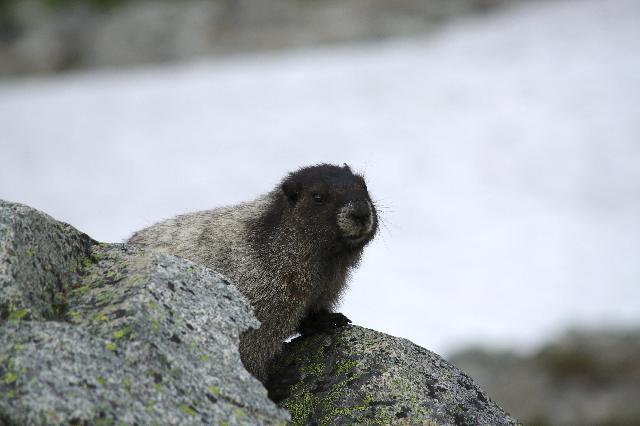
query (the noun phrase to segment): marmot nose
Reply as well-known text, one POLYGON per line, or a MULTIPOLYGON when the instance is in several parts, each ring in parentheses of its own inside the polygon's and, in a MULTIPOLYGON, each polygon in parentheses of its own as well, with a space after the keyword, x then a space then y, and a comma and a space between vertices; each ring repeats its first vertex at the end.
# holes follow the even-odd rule
POLYGON ((366 223, 370 216, 370 209, 368 203, 365 201, 359 201, 353 203, 352 209, 350 209, 349 214, 352 219, 358 223, 362 224, 366 223))

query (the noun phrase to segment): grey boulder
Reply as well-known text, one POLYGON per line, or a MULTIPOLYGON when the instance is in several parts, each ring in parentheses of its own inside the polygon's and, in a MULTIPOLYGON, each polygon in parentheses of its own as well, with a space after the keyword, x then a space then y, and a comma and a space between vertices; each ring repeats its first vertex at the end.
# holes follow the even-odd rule
POLYGON ((406 340, 357 326, 347 326, 330 333, 298 338, 287 344, 284 355, 278 359, 275 367, 277 372, 269 386, 272 397, 283 407, 290 411, 293 425, 347 425, 358 424, 381 425, 514 425, 518 423, 497 405, 464 373, 437 355, 406 340))
POLYGON ((265 388, 243 368, 238 349, 239 335, 245 330, 259 326, 245 298, 218 273, 179 258, 144 251, 126 245, 98 243, 69 226, 26 206, 0 201, 0 424, 284 424, 289 415, 269 400, 265 388))

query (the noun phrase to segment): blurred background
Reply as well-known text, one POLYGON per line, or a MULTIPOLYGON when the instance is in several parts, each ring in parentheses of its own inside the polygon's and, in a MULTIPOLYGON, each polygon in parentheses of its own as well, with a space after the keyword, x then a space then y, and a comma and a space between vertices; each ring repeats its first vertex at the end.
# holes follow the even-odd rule
POLYGON ((346 163, 366 175, 371 194, 379 204, 384 225, 378 238, 369 246, 340 309, 357 324, 407 338, 446 357, 472 375, 503 407, 528 424, 640 424, 640 171, 640 3, 636 0, 393 0, 191 0, 179 1, 111 0, 5 0, 0 3, 0 198, 36 207, 102 241, 121 242, 138 229, 176 214, 249 200, 273 188, 288 171, 317 162, 346 163))

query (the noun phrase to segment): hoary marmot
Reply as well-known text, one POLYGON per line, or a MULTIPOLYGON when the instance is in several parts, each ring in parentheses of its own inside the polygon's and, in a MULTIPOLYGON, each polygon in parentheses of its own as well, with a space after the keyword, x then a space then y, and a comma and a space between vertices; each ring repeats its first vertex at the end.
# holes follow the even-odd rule
POLYGON ((228 277, 249 300, 261 325, 258 330, 250 330, 241 336, 240 351, 245 368, 264 383, 268 378, 267 365, 281 349, 283 341, 297 331, 307 334, 344 325, 351 321, 340 313, 331 313, 345 288, 351 270, 358 265, 364 246, 375 236, 378 226, 377 213, 362 176, 353 173, 349 167, 323 164, 304 168, 291 173, 273 190, 253 201, 238 205, 182 215, 161 222, 135 233, 129 240, 131 244, 161 251, 188 259, 217 271, 228 277))

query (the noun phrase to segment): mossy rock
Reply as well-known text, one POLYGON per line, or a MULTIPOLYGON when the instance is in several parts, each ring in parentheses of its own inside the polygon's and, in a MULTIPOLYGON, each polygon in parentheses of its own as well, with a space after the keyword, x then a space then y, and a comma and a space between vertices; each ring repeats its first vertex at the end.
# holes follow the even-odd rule
POLYGON ((279 401, 280 406, 290 411, 293 425, 386 425, 393 424, 416 425, 514 425, 518 423, 497 405, 464 373, 437 355, 406 340, 357 326, 347 326, 330 333, 298 338, 286 345, 285 354, 274 364, 275 372, 268 386, 272 397, 279 401))

